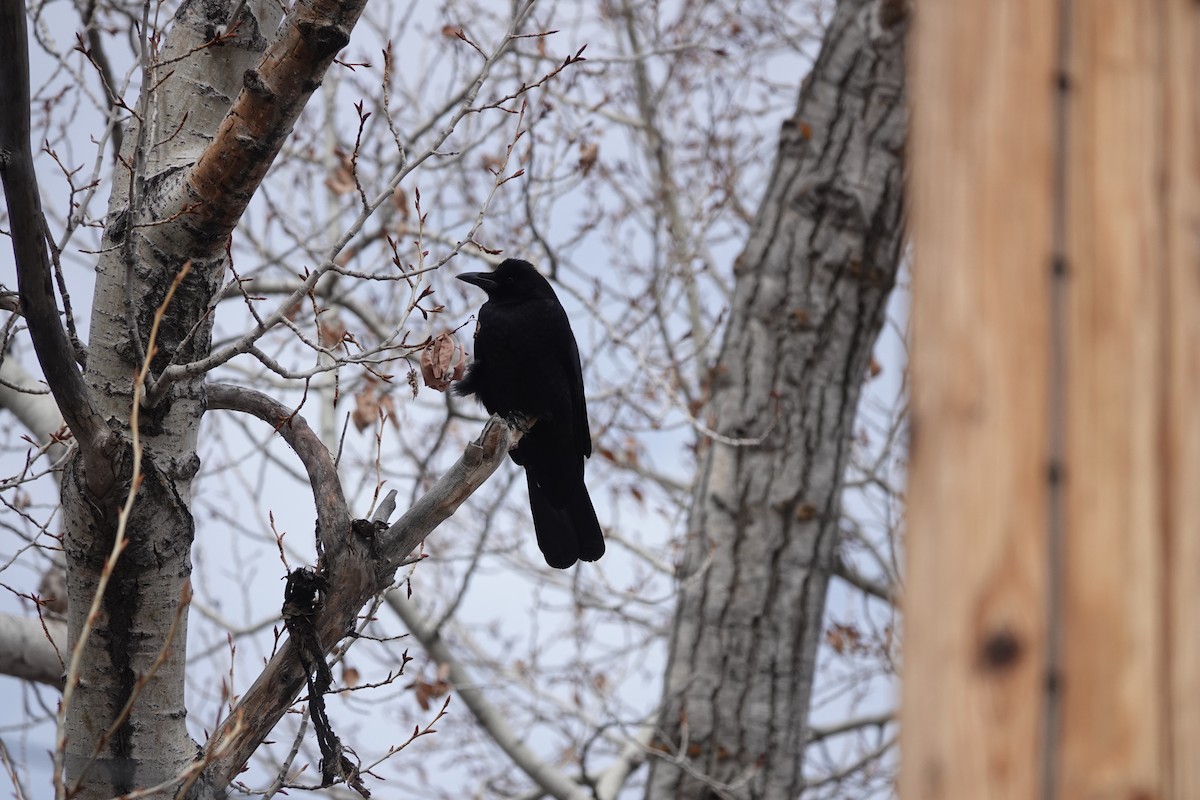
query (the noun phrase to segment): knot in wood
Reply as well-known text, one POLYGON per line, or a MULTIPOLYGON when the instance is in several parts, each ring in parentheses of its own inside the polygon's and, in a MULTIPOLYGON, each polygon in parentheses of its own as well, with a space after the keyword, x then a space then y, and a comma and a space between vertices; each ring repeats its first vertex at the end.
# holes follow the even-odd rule
POLYGON ((1011 668, 1020 658, 1024 649, 1022 643, 1012 631, 1007 629, 1001 629, 992 632, 986 637, 981 646, 979 654, 981 666, 986 670, 1003 670, 1011 668))
POLYGON ((248 69, 243 74, 243 86, 246 91, 259 98, 272 98, 275 94, 266 84, 261 74, 255 69, 248 69))
POLYGON ((334 56, 350 42, 350 34, 339 25, 329 23, 319 24, 308 21, 301 21, 297 27, 304 40, 312 46, 319 59, 323 60, 334 56))

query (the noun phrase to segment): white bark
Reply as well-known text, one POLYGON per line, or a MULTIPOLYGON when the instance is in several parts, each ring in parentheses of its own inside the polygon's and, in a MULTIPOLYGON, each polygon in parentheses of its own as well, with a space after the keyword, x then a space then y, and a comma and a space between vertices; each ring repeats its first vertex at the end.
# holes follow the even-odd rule
MULTIPOLYGON (((127 544, 104 592, 98 620, 87 620, 118 526, 118 509, 131 489, 131 450, 114 454, 118 485, 104 497, 92 496, 77 462, 68 468, 63 487, 64 543, 68 566, 69 623, 73 647, 90 627, 73 700, 66 714, 66 785, 81 784, 80 798, 107 796, 171 780, 192 762, 197 750, 185 727, 184 684, 190 549, 195 529, 188 505, 199 461, 194 450, 205 406, 202 379, 181 383, 157 404, 140 409, 140 443, 143 455, 137 498, 125 529, 127 544), (116 719, 131 697, 137 698, 127 720, 116 719)), ((192 261, 190 277, 180 285, 158 331, 156 373, 166 359, 189 361, 207 352, 212 322, 206 311, 221 285, 225 255, 198 252, 183 225, 158 224, 171 213, 171 200, 186 169, 213 138, 241 86, 242 73, 259 59, 266 43, 252 17, 243 17, 238 35, 218 46, 206 46, 230 10, 221 4, 189 2, 175 16, 159 57, 164 66, 144 63, 144 83, 155 88, 139 104, 145 127, 132 126, 124 140, 123 159, 133 166, 132 178, 114 181, 105 244, 99 259, 85 378, 93 404, 114 430, 128 432, 131 424, 133 379, 144 362, 155 314, 184 263, 192 261)), ((278 7, 262 14, 271 29, 279 19, 278 7)))
POLYGON ((60 687, 65 670, 63 660, 66 656, 67 631, 64 623, 54 619, 47 619, 43 630, 42 621, 35 617, 18 617, 0 614, 0 673, 53 686, 60 687))
MULTIPOLYGON (((8 357, 0 361, 0 407, 12 412, 37 441, 45 443, 50 440, 50 435, 61 429, 64 423, 60 412, 52 397, 40 383, 15 359, 8 357), (29 391, 12 388, 16 386, 29 391)), ((57 443, 51 446, 47 453, 52 461, 59 459, 66 452, 66 444, 57 443)))

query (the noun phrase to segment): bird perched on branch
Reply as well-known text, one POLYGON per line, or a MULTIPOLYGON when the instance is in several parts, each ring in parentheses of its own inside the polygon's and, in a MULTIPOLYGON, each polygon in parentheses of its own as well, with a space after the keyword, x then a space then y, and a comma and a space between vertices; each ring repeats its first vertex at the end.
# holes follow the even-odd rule
POLYGON ((605 553, 604 538, 584 482, 584 459, 591 455, 592 447, 586 409, 579 352, 566 313, 549 282, 527 261, 508 258, 493 271, 461 274, 458 279, 482 288, 489 297, 479 310, 474 360, 454 391, 460 395, 474 395, 490 413, 506 416, 523 415, 537 420, 510 453, 513 461, 525 468, 534 526, 539 547, 550 566, 564 570, 578 560, 595 561, 605 553))

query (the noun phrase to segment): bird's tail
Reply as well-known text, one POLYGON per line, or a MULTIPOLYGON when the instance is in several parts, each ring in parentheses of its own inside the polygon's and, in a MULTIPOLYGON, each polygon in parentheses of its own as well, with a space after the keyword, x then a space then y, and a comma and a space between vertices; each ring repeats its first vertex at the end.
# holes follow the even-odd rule
POLYGON ((605 542, 599 522, 585 485, 581 481, 575 496, 567 506, 566 510, 571 520, 578 549, 578 559, 592 563, 605 554, 605 542))
POLYGON ((568 568, 578 560, 596 561, 605 553, 605 545, 603 535, 593 506, 585 486, 581 482, 568 502, 559 508, 554 505, 545 490, 539 487, 527 470, 527 482, 534 525, 539 547, 550 566, 560 569, 568 568))

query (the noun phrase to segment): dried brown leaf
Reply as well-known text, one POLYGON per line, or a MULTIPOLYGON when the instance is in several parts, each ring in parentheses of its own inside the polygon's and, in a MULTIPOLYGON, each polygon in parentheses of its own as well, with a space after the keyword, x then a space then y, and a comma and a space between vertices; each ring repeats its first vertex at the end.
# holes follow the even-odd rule
POLYGON ((351 419, 357 430, 361 432, 373 424, 378 418, 380 403, 379 397, 374 385, 368 384, 355 395, 355 408, 351 415, 351 419))
POLYGON ((579 159, 578 166, 585 176, 588 175, 597 162, 599 153, 599 144, 594 142, 581 142, 579 146, 580 155, 579 159))
POLYGON ((336 317, 324 316, 319 325, 320 340, 322 344, 328 347, 341 343, 345 338, 347 333, 347 329, 343 321, 336 317))
POLYGON ((446 391, 453 381, 461 380, 465 373, 466 363, 466 351, 450 331, 445 331, 432 339, 422 352, 420 360, 422 377, 426 386, 439 391, 446 391))
POLYGON ((356 187, 353 174, 351 159, 347 154, 339 150, 337 154, 338 160, 338 166, 334 168, 325 180, 326 187, 337 196, 355 191, 356 187))
POLYGON ((400 219, 405 220, 409 220, 408 198, 403 188, 398 186, 394 191, 391 197, 391 202, 398 212, 400 219))

